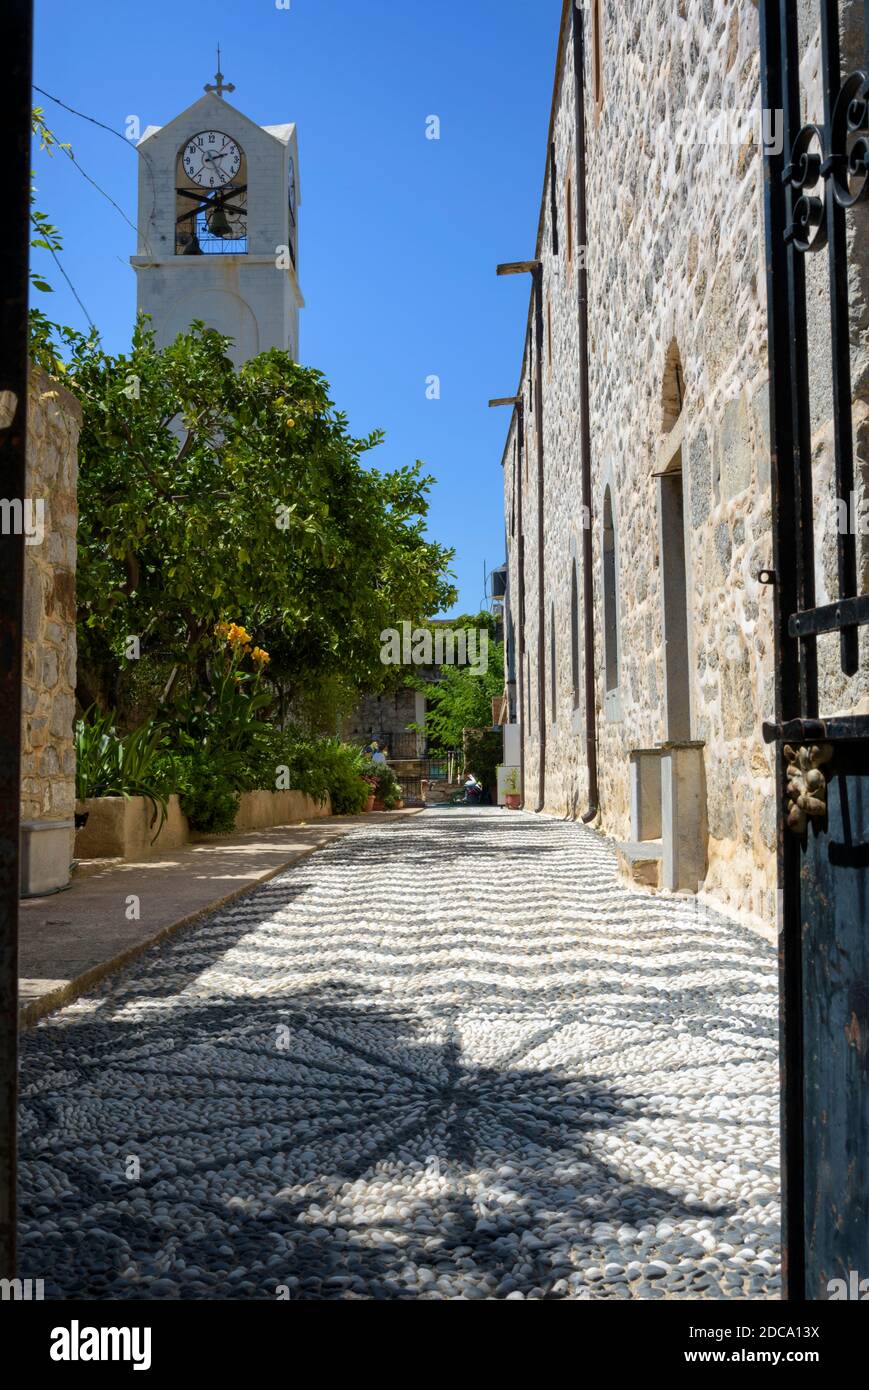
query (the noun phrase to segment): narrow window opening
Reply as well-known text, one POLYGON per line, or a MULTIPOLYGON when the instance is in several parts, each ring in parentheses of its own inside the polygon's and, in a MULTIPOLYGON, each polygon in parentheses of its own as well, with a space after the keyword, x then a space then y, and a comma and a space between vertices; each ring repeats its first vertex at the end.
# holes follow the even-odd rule
POLYGON ((596 106, 599 110, 603 101, 603 73, 601 0, 593 0, 592 7, 592 60, 593 94, 596 106))
POLYGON ((551 719, 553 726, 557 721, 557 695, 556 672, 556 644, 555 621, 555 608, 552 604, 550 614, 550 673, 551 695, 551 719))
POLYGON ((551 373, 553 362, 552 325, 551 300, 547 297, 547 336, 548 358, 548 368, 551 373))
POLYGON ((678 343, 673 338, 666 353, 662 393, 662 429, 664 434, 669 433, 681 414, 685 397, 685 385, 683 368, 678 343))
POLYGON ((577 568, 575 559, 571 566, 571 668, 572 698, 574 711, 578 708, 580 703, 579 624, 578 595, 577 568))
POLYGON ((552 254, 557 256, 559 252, 558 219, 557 204, 557 171, 555 143, 551 141, 550 150, 550 211, 552 235, 552 254))
POLYGON ((611 692, 619 687, 617 584, 615 532, 613 516, 611 489, 607 487, 604 495, 603 518, 603 569, 604 615, 605 681, 606 692, 611 692))

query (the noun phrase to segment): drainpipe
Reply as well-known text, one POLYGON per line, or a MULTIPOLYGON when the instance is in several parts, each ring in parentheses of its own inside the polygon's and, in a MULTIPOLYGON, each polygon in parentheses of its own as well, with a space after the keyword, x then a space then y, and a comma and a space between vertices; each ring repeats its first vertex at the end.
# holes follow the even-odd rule
POLYGON ((593 822, 599 811, 596 714, 595 701, 593 555, 591 522, 592 512, 592 489, 588 354, 588 300, 585 130, 584 33, 581 6, 574 5, 572 11, 572 29, 575 84, 575 123, 577 239, 580 258, 577 274, 578 286, 578 330, 581 421, 580 447, 582 516, 583 520, 582 549, 584 652, 585 737, 589 804, 581 818, 584 823, 593 822))
MULTIPOLYGON (((525 647, 524 624, 525 602, 525 583, 522 479, 524 475, 524 396, 516 396, 492 399, 488 403, 490 408, 507 405, 513 406, 517 423, 517 472, 514 484, 517 518, 518 553, 517 558, 518 575, 514 650, 517 672, 517 705, 520 734, 520 794, 524 808, 525 729, 524 706, 524 653, 525 647)), ((511 616, 513 615, 513 601, 508 588, 508 598, 511 616)))

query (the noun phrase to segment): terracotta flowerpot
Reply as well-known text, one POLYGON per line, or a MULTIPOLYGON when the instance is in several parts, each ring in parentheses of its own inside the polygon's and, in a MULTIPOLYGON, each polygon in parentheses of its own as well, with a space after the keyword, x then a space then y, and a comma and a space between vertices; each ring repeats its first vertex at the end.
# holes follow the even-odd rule
POLYGON ((521 795, 514 793, 508 793, 504 795, 507 808, 511 810, 517 810, 520 808, 521 800, 521 795))
POLYGON ((365 812, 369 813, 373 811, 375 806, 375 797, 372 793, 367 799, 364 809, 365 812))
POLYGON ((377 811, 381 812, 385 810, 385 806, 382 800, 375 798, 372 810, 377 811))

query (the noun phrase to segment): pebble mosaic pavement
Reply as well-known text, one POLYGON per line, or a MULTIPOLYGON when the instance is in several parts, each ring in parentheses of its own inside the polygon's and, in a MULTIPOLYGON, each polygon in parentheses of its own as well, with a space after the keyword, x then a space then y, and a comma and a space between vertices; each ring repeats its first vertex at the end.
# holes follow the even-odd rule
POLYGON ((155 949, 94 992, 44 1021, 22 1039, 21 1273, 44 1281, 49 1298, 534 1299, 779 1298, 776 959, 768 943, 690 900, 650 896, 617 881, 612 846, 582 825, 495 810, 441 810, 358 830, 155 949))

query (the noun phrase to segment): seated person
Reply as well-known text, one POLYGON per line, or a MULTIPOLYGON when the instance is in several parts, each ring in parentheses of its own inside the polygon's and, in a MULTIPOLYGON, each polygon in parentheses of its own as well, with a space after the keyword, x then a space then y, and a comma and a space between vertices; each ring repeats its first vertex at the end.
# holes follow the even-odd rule
POLYGON ((472 772, 467 771, 464 790, 466 794, 464 798, 466 803, 473 802, 475 803, 480 801, 483 789, 482 784, 477 780, 472 772))

